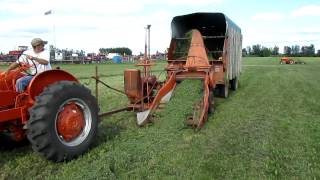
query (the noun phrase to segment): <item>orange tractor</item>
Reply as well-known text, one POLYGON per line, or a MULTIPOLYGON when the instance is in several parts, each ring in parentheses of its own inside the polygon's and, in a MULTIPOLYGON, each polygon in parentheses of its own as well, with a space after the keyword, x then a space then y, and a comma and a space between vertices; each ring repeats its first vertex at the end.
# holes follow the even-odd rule
MULTIPOLYGON (((42 154, 48 159, 55 161, 60 161, 69 160, 87 151, 89 147, 94 139, 97 130, 98 116, 98 108, 96 98, 90 94, 90 90, 81 85, 75 77, 65 71, 59 70, 50 70, 37 74, 32 74, 27 70, 32 66, 26 59, 26 63, 19 63, 20 67, 16 70, 12 71, 5 75, 1 75, 0 80, 0 134, 6 136, 14 141, 21 141, 28 138, 34 150, 42 154), (26 90, 21 93, 17 93, 15 84, 17 79, 27 74, 34 76, 26 90)), ((35 66, 35 62, 31 63, 35 66)))

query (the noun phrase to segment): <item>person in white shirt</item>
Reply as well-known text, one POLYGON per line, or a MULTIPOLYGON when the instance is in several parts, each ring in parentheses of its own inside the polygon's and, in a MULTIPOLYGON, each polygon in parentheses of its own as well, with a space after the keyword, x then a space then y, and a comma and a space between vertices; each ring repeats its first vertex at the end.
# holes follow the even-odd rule
POLYGON ((42 39, 38 38, 34 38, 31 42, 32 47, 33 49, 25 51, 16 62, 12 63, 6 71, 4 72, 5 74, 14 69, 18 68, 20 63, 28 63, 30 66, 30 70, 32 75, 27 75, 20 78, 16 81, 16 91, 20 93, 24 91, 25 89, 29 84, 33 77, 33 75, 35 75, 44 71, 52 69, 51 68, 50 62, 49 60, 50 54, 48 50, 44 49, 44 47, 47 43, 47 41, 43 41, 42 39))

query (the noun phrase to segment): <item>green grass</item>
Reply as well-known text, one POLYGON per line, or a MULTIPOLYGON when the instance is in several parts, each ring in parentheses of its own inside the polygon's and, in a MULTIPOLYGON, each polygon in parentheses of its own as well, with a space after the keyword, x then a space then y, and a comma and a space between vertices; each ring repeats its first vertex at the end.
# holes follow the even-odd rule
MULTIPOLYGON (((0 179, 167 179, 320 179, 320 173, 320 78, 320 58, 303 58, 307 65, 279 65, 279 58, 244 58, 239 90, 235 92, 227 99, 216 98, 216 110, 202 130, 197 132, 184 126, 184 115, 188 113, 188 107, 183 107, 189 99, 182 100, 178 98, 186 97, 184 93, 176 95, 172 102, 159 113, 166 114, 157 116, 155 123, 143 128, 136 127, 134 113, 130 112, 119 113, 106 118, 99 126, 99 133, 94 148, 80 158, 67 163, 51 163, 32 151, 30 145, 24 146, 10 150, 0 149, 0 179)), ((129 64, 119 65, 100 65, 101 74, 112 75, 101 79, 118 88, 123 88, 122 70, 126 68, 135 68, 129 64)), ((127 99, 121 95, 100 87, 100 103, 102 111, 108 110, 127 105, 127 99)), ((61 67, 73 73, 78 77, 90 76, 94 71, 94 65, 67 65, 61 67)), ((90 79, 82 79, 81 82, 88 83, 90 79)), ((93 88, 93 80, 87 87, 93 88)), ((161 69, 161 64, 156 68, 161 69)))
POLYGON ((161 124, 161 128, 173 128, 177 129, 186 127, 187 123, 186 122, 189 117, 192 117, 193 113, 194 105, 200 101, 203 97, 203 81, 199 80, 185 80, 179 83, 175 89, 170 101, 162 108, 160 105, 159 111, 155 113, 153 119, 157 124, 161 124))

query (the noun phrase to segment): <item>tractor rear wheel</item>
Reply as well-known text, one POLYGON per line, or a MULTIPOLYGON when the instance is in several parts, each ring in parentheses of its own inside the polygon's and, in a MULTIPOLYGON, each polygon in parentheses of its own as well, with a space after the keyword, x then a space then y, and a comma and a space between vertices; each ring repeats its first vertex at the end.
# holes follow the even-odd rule
POLYGON ((30 116, 27 126, 28 127, 27 136, 31 144, 33 149, 43 155, 48 159, 56 162, 67 161, 77 157, 85 152, 89 149, 93 142, 97 133, 98 117, 98 107, 97 102, 94 96, 92 96, 90 90, 76 82, 68 81, 60 81, 47 87, 36 99, 34 106, 29 110, 30 116))

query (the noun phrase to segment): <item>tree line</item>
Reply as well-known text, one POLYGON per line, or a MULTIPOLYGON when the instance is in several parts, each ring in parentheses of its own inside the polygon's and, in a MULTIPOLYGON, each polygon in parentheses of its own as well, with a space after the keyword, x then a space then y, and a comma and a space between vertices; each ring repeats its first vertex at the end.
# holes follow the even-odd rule
MULTIPOLYGON (((242 49, 242 52, 243 56, 257 56, 262 57, 277 56, 280 54, 279 51, 279 47, 277 46, 275 46, 272 48, 265 47, 260 45, 261 44, 258 44, 250 46, 242 49)), ((311 46, 302 46, 296 45, 288 46, 284 46, 284 50, 283 54, 287 56, 301 56, 312 57, 319 56, 320 58, 320 50, 317 51, 317 53, 313 44, 309 45, 311 46)))
POLYGON ((132 50, 126 47, 118 47, 116 48, 100 48, 99 51, 101 54, 115 53, 123 55, 132 55, 132 50))

